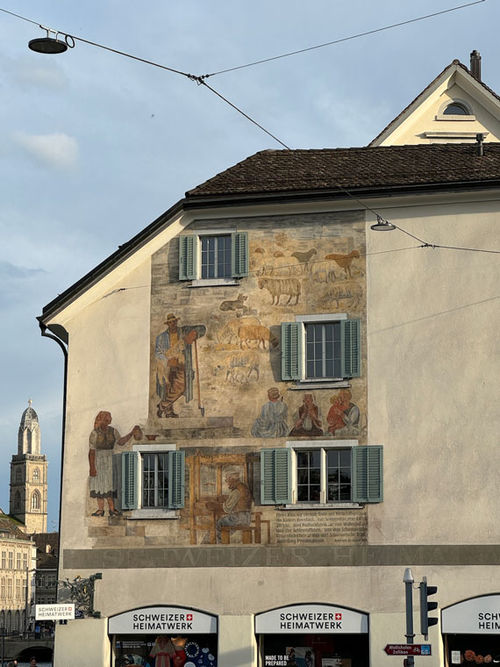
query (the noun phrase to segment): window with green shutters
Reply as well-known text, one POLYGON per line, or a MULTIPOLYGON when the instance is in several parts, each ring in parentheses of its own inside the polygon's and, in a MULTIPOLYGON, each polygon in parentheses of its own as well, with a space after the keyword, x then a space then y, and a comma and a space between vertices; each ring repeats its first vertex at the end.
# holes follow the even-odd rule
POLYGON ((240 278, 248 275, 249 268, 248 251, 248 232, 230 232, 219 234, 210 234, 204 233, 179 236, 179 280, 218 280, 240 278))
POLYGON ((361 376, 361 336, 359 319, 328 319, 328 316, 318 316, 316 321, 313 316, 303 317, 304 321, 282 322, 281 330, 282 381, 322 381, 361 376))
POLYGON ((261 504, 320 504, 324 505, 350 502, 363 503, 377 503, 383 501, 383 448, 377 445, 359 446, 347 446, 340 441, 334 446, 320 446, 316 443, 301 443, 296 446, 283 448, 265 449, 261 451, 261 504))
POLYGON ((121 509, 126 510, 155 510, 176 509, 184 507, 185 485, 185 453, 176 450, 162 451, 161 449, 149 448, 142 451, 128 451, 115 456, 119 457, 119 466, 114 468, 119 476, 120 499, 121 509))

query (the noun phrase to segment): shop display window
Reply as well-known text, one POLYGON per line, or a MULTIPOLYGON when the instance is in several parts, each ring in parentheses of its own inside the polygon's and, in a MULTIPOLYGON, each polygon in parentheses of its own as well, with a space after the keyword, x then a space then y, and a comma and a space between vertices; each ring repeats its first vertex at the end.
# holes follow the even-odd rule
POLYGON ((261 667, 366 667, 369 663, 369 656, 368 635, 352 634, 270 634, 261 636, 261 667))
POLYGON ((140 665, 144 667, 217 667, 217 635, 179 635, 173 636, 153 634, 149 635, 134 635, 120 635, 116 637, 115 646, 115 659, 112 667, 127 667, 131 665, 140 665))
POLYGON ((472 667, 478 664, 500 664, 500 635, 476 634, 448 634, 447 641, 448 666, 459 665, 472 667))

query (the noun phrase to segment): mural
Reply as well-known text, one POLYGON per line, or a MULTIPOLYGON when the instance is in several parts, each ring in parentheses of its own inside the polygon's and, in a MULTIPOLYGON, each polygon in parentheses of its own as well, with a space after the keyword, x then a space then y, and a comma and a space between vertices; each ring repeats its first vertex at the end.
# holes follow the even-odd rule
POLYGON ((199 408, 203 415, 200 388, 197 339, 205 335, 206 329, 203 325, 178 327, 179 318, 170 312, 166 318, 167 329, 161 332, 156 338, 155 354, 156 364, 156 393, 160 400, 157 406, 157 417, 174 418, 179 416, 173 410, 174 403, 183 395, 188 404, 193 398, 193 379, 196 378, 197 395, 199 408), (194 368, 192 350, 194 346, 194 368))
MULTIPOLYGON (((100 412, 90 438, 90 463, 89 534, 98 545, 123 546, 123 529, 137 544, 181 546, 331 544, 366 544, 366 514, 363 508, 349 515, 344 511, 309 511, 306 523, 302 511, 280 512, 273 506, 260 504, 260 449, 283 445, 287 439, 332 441, 352 438, 366 444, 366 383, 364 377, 311 386, 281 381, 280 323, 294 321, 296 316, 340 313, 364 321, 366 312, 365 224, 362 212, 259 217, 220 221, 222 226, 248 232, 249 275, 230 284, 195 285, 178 279, 179 245, 176 237, 152 256, 149 405, 148 418, 122 437, 112 425, 110 412, 100 412), (146 444, 173 446, 185 455, 185 506, 176 510, 175 521, 134 521, 130 511, 120 507, 119 481, 113 480, 113 454, 129 450, 141 439, 146 444)), ((216 230, 218 220, 194 221, 187 232, 216 230)), ((152 663, 154 655, 143 656, 152 663)))
POLYGON ((100 411, 95 418, 94 427, 89 437, 89 455, 90 497, 97 500, 97 510, 91 514, 95 517, 103 517, 105 513, 104 508, 105 500, 107 501, 109 516, 118 516, 122 513, 115 506, 115 499, 117 495, 117 490, 114 484, 113 478, 112 455, 116 445, 123 446, 132 438, 139 440, 143 438, 142 430, 136 425, 129 433, 122 437, 115 428, 111 426, 112 418, 109 411, 100 411))

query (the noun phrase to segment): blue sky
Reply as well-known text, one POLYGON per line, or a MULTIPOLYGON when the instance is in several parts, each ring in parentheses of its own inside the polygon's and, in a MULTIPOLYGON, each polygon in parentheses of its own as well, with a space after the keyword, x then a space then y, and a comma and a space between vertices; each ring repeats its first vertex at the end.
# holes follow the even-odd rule
MULTIPOLYGON (((251 154, 281 147, 202 86, 180 76, 77 42, 75 48, 57 56, 36 54, 27 49, 28 40, 45 35, 38 27, 0 12, 0 127, 0 166, 2 189, 0 200, 0 304, 4 325, 1 331, 0 506, 8 512, 9 460, 16 451, 18 423, 30 397, 40 418, 43 449, 49 460, 49 530, 55 527, 58 516, 63 360, 57 344, 41 337, 35 317, 54 298, 183 196, 184 192, 251 154)), ((500 91, 500 45, 496 34, 500 16, 498 0, 489 1, 409 25, 277 61, 209 78, 209 83, 292 148, 328 148, 365 145, 455 57, 468 65, 471 50, 481 51, 483 80, 495 91, 500 91)), ((190 0, 171 2, 149 0, 147 7, 132 0, 87 0, 81 3, 40 0, 0 0, 0 7, 59 30, 181 70, 199 75, 347 36, 461 5, 454 0, 378 0, 311 0, 308 4, 294 0, 253 0, 249 2, 190 0)))

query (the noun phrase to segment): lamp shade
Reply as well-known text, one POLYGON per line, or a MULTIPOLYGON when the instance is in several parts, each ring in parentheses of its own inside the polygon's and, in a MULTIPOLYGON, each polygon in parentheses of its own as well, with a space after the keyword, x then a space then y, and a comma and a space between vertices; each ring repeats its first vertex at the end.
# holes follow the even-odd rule
POLYGON ((63 53, 68 48, 67 44, 63 41, 53 38, 47 36, 42 38, 37 38, 30 40, 28 45, 30 49, 38 53, 53 54, 63 53))

